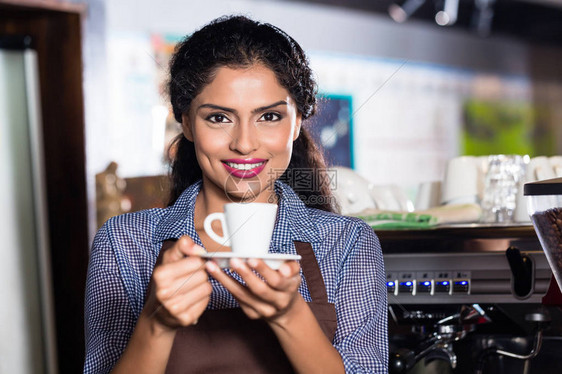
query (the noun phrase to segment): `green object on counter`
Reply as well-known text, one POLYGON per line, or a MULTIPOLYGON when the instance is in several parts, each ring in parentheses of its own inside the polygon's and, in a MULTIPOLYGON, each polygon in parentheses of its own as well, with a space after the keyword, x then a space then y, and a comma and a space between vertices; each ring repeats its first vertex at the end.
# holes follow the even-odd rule
POLYGON ((435 226, 438 222, 436 217, 426 214, 392 212, 382 212, 380 213, 362 216, 356 216, 359 218, 367 222, 372 228, 397 229, 426 229, 435 226))

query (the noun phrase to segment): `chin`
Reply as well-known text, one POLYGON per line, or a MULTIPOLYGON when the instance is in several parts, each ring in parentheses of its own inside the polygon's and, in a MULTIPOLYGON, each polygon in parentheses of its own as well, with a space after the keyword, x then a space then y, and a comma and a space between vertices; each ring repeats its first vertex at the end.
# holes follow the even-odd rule
POLYGON ((228 178, 225 184, 224 190, 229 199, 234 202, 243 202, 245 201, 250 202, 255 200, 262 192, 265 188, 264 184, 261 180, 257 179, 249 180, 240 180, 236 178, 228 178))

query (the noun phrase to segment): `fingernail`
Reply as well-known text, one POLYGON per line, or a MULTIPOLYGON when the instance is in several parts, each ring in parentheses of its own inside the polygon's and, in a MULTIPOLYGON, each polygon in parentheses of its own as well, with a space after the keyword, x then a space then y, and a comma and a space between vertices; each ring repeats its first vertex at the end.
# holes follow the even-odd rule
POLYGON ((188 241, 187 237, 181 237, 178 242, 179 242, 180 247, 186 249, 188 248, 189 241, 188 241))
POLYGON ((248 263, 249 265, 254 268, 258 265, 258 263, 257 259, 252 259, 254 258, 250 259, 249 258, 248 263))
POLYGON ((236 258, 232 258, 230 261, 230 263, 231 267, 236 268, 240 268, 242 265, 242 261, 240 259, 236 258))
POLYGON ((200 255, 205 254, 206 252, 206 250, 202 247, 198 245, 196 245, 194 246, 195 254, 200 255))
POLYGON ((205 265, 207 270, 210 272, 214 272, 218 271, 219 268, 218 268, 217 264, 212 261, 207 261, 205 265))
POLYGON ((290 270, 288 266, 283 264, 280 268, 279 270, 281 274, 285 276, 289 276, 290 274, 290 270))

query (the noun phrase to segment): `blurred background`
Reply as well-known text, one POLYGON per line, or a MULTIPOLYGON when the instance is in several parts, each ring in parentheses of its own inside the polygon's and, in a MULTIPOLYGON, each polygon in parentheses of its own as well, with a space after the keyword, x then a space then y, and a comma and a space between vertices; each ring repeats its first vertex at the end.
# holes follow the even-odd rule
MULTIPOLYGON (((330 166, 349 167, 372 185, 396 185, 413 201, 421 183, 442 180, 448 160, 461 155, 518 154, 534 157, 562 154, 562 0, 354 0, 186 1, 174 0, 104 0, 78 1, 0 0, 0 35, 32 35, 31 45, 37 52, 41 135, 45 150, 43 163, 45 222, 36 224, 46 226, 41 262, 43 282, 52 282, 52 287, 37 287, 42 296, 33 302, 35 313, 10 326, 5 315, 1 317, 0 372, 9 372, 33 355, 41 363, 18 372, 73 372, 81 370, 83 359, 83 291, 89 246, 99 226, 112 215, 165 204, 168 167, 166 154, 169 141, 180 132, 179 124, 174 121, 164 91, 168 60, 176 43, 211 20, 223 14, 242 14, 278 26, 297 40, 307 53, 318 82, 321 101, 319 115, 307 124, 326 153, 330 166), (35 348, 30 349, 24 338, 19 346, 4 339, 34 319, 36 328, 26 329, 35 348), (1 357, 12 355, 12 365, 1 357)), ((15 288, 5 296, 28 310, 30 301, 15 288)), ((3 70, 4 95, 10 96, 9 75, 3 70)), ((19 284, 27 269, 5 281, 19 284)), ((15 266, 24 266, 21 259, 13 258, 15 266)), ((0 46, 12 51, 9 41, 0 46)))
MULTIPOLYGON (((376 185, 397 184, 413 200, 420 183, 442 179, 447 160, 460 155, 484 155, 497 153, 539 155, 555 155, 562 146, 562 134, 556 125, 562 118, 559 102, 562 97, 560 69, 562 27, 559 21, 562 9, 556 1, 459 1, 449 25, 439 26, 435 16, 450 2, 413 0, 405 2, 381 1, 213 1, 188 6, 179 1, 90 2, 85 34, 85 78, 87 166, 89 191, 93 191, 93 176, 112 162, 118 163, 117 173, 124 178, 167 174, 167 165, 164 156, 168 142, 180 130, 170 114, 163 87, 169 57, 176 42, 218 15, 240 13, 277 25, 294 37, 308 53, 319 84, 319 92, 325 99, 318 116, 308 124, 326 152, 331 165, 349 167, 376 185), (396 10, 400 4, 411 16, 396 10)), ((105 219, 89 227, 93 232, 105 219)), ((139 201, 132 196, 134 206, 139 201)))

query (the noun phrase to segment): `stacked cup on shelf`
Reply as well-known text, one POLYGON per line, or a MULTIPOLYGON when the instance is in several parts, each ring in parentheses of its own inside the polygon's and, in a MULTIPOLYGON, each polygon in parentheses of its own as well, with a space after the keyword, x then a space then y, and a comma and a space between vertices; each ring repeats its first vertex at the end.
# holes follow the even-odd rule
POLYGON ((479 157, 471 156, 463 156, 454 158, 449 161, 446 168, 445 177, 441 189, 441 204, 456 204, 479 203, 483 210, 481 222, 507 224, 515 222, 529 222, 529 217, 527 213, 522 188, 524 183, 554 178, 562 176, 562 156, 545 157, 541 156, 530 159, 529 156, 513 155, 492 155, 479 157))

